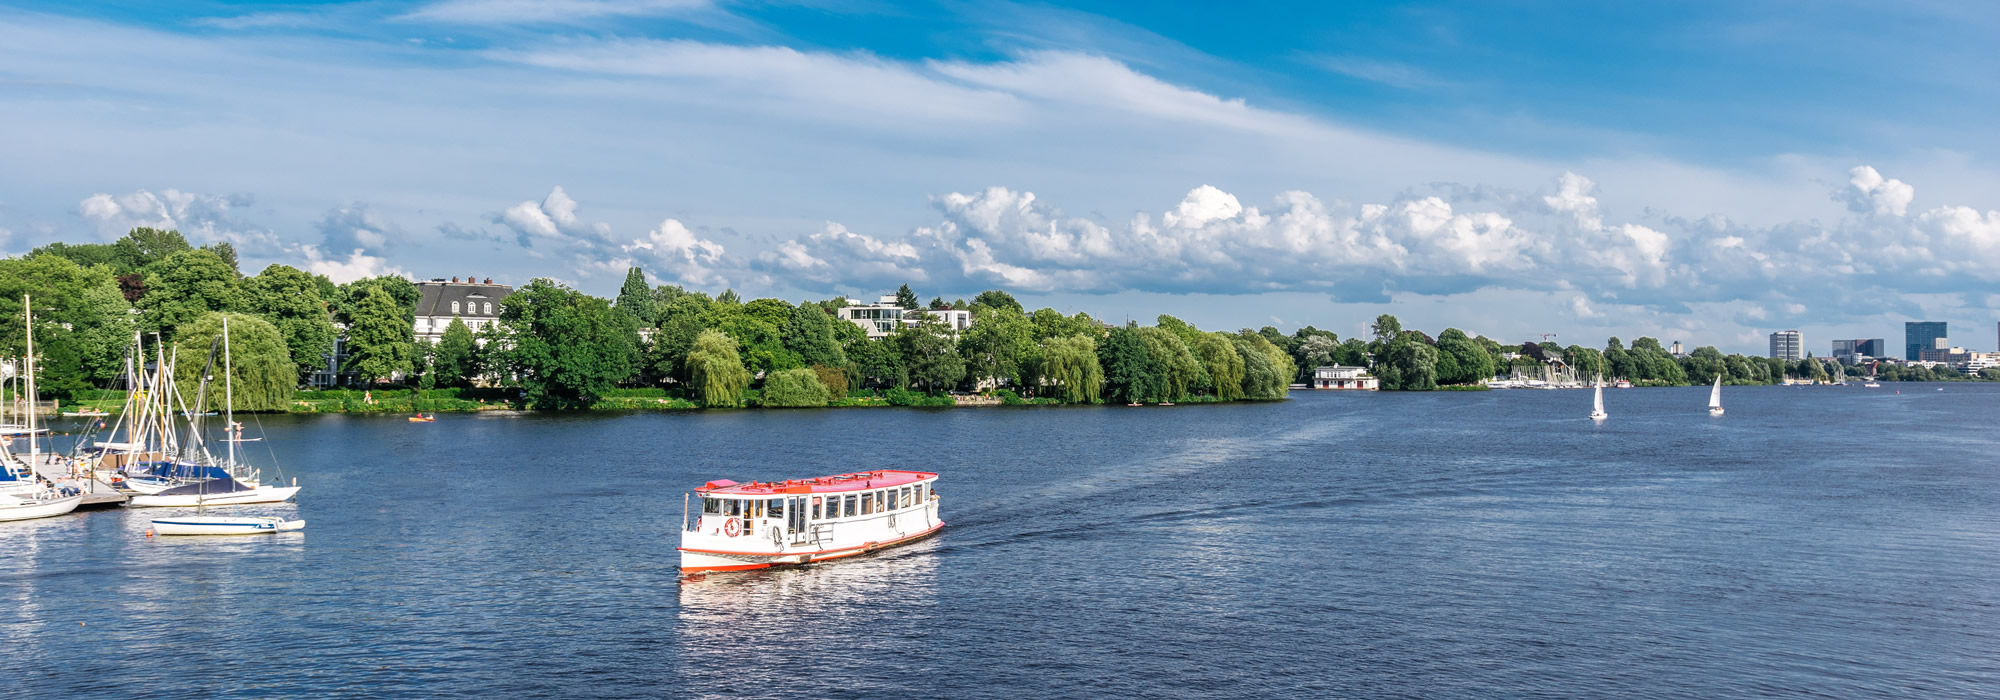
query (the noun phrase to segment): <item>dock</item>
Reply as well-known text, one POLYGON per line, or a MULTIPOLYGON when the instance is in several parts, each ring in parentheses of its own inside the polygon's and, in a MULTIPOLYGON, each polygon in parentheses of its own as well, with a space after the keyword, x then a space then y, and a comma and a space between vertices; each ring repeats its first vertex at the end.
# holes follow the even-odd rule
MULTIPOLYGON (((77 508, 82 509, 109 508, 125 505, 129 500, 129 496, 99 479, 89 479, 86 483, 84 496, 77 508)), ((52 481, 72 478, 69 473, 59 465, 51 464, 39 464, 34 466, 38 474, 52 481)))

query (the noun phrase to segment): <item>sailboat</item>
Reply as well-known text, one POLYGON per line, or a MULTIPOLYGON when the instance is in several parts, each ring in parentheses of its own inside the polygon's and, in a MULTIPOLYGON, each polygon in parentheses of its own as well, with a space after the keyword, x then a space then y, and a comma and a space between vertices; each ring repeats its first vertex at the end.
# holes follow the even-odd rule
POLYGON ((1607 419, 1609 415, 1605 412, 1602 389, 1604 388, 1601 376, 1600 374, 1594 383, 1594 406, 1590 418, 1595 421, 1601 421, 1607 419))
POLYGON ((211 345, 208 365, 204 368, 203 381, 197 396, 196 408, 206 408, 208 384, 211 379, 216 344, 220 343, 224 356, 225 374, 225 424, 229 439, 223 441, 228 445, 227 460, 216 466, 213 456, 208 453, 202 435, 202 422, 193 411, 186 411, 189 415, 189 438, 183 452, 195 452, 199 458, 187 460, 200 470, 199 477, 189 483, 165 489, 152 494, 132 498, 128 505, 136 507, 177 507, 284 502, 293 497, 300 489, 295 483, 291 486, 264 485, 259 482, 258 471, 244 469, 237 457, 236 444, 242 441, 233 418, 233 362, 230 356, 227 318, 223 317, 223 335, 211 345))
POLYGON ((52 482, 35 472, 33 465, 41 459, 36 422, 36 387, 34 377, 34 348, 32 326, 32 309, 30 295, 23 295, 26 330, 26 348, 24 382, 28 402, 24 413, 29 449, 29 459, 24 462, 0 441, 0 521, 13 521, 57 516, 73 512, 84 498, 80 490, 52 482))
POLYGON ((1724 414, 1724 410, 1721 405, 1721 397, 1720 393, 1721 381, 1721 375, 1718 374, 1712 387, 1708 405, 1710 415, 1715 416, 1719 416, 1724 414))

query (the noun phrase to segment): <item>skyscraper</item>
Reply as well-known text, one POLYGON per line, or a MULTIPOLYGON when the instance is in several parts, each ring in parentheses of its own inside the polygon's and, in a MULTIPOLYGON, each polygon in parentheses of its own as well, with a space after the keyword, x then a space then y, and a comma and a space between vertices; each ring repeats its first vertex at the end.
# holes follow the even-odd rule
POLYGON ((1947 322, 1922 321, 1924 322, 1906 322, 1906 361, 1918 361, 1920 351, 1940 348, 1938 341, 1948 338, 1947 322))
POLYGON ((1883 339, 1843 339, 1832 341, 1832 357, 1845 364, 1854 364, 1862 357, 1885 357, 1886 343, 1883 339))
POLYGON ((1797 361, 1803 358, 1803 343, 1802 334, 1796 330, 1784 330, 1770 334, 1770 357, 1788 361, 1797 361))

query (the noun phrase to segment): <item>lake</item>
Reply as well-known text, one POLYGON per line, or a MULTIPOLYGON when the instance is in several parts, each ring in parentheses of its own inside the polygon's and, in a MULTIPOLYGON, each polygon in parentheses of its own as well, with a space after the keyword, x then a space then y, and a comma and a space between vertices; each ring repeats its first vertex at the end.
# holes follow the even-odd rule
POLYGON ((266 416, 251 422, 252 454, 304 487, 297 504, 234 511, 294 514, 309 521, 305 533, 237 539, 144 537, 152 511, 114 509, 0 526, 0 695, 204 697, 318 696, 1129 697, 1924 695, 2000 695, 2000 434, 2000 384, 1887 384, 1882 387, 1726 387, 1726 417, 1705 414, 1707 388, 1606 390, 1609 421, 1592 424, 1588 391, 1380 393, 1295 392, 1289 402, 1222 405, 764 411, 663 414, 441 414, 434 425, 373 416, 266 416), (679 579, 676 550, 684 492, 712 478, 773 480, 873 468, 937 470, 946 531, 917 545, 812 568, 679 579))

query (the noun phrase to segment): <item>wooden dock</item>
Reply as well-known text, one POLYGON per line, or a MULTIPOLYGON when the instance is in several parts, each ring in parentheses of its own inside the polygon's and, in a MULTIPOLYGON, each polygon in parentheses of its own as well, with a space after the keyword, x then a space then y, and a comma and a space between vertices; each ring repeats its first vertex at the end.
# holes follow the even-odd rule
MULTIPOLYGON (((88 480, 83 500, 79 505, 79 509, 109 508, 125 505, 129 500, 129 496, 98 479, 88 480)), ((53 481, 70 478, 70 474, 66 470, 58 471, 59 466, 50 464, 34 465, 38 474, 53 481)))

